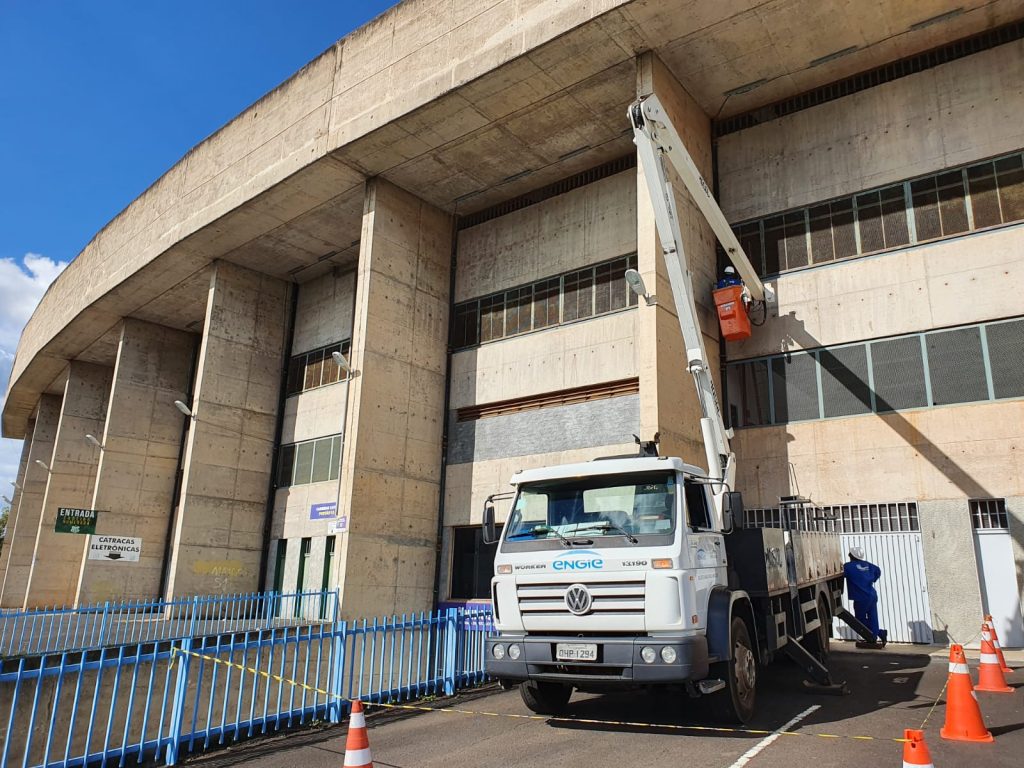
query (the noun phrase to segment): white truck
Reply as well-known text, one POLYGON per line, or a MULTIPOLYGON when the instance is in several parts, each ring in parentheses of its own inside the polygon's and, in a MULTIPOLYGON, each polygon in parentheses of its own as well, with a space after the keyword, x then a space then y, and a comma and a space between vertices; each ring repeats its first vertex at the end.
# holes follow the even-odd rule
MULTIPOLYGON (((520 471, 512 478, 513 492, 489 497, 484 510, 484 540, 498 540, 493 499, 512 496, 511 510, 500 534, 491 589, 495 633, 486 643, 486 672, 507 688, 518 683, 525 703, 535 713, 557 713, 565 707, 574 689, 593 692, 626 687, 684 686, 691 696, 706 696, 719 718, 744 723, 754 714, 758 667, 782 652, 795 660, 823 691, 842 692, 846 685, 833 683, 826 668, 832 615, 841 615, 842 559, 838 534, 773 528, 744 528, 741 495, 733 490, 736 465, 708 366, 685 258, 668 166, 672 166, 709 222, 756 303, 771 300, 656 96, 634 103, 629 110, 639 157, 647 181, 687 356, 686 365, 695 382, 702 411, 701 425, 708 465, 707 470, 657 453, 657 440, 641 443, 639 455, 520 471)), ((651 301, 638 274, 632 271, 625 276, 636 293, 651 301)))

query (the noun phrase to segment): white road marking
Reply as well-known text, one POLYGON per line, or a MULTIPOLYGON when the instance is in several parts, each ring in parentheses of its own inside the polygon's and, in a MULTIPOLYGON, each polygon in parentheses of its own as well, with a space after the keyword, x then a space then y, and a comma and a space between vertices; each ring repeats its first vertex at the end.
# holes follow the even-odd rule
POLYGON ((820 708, 820 705, 814 705, 800 713, 766 737, 736 760, 729 768, 742 768, 746 765, 763 750, 779 738, 782 732, 791 730, 796 724, 820 708))

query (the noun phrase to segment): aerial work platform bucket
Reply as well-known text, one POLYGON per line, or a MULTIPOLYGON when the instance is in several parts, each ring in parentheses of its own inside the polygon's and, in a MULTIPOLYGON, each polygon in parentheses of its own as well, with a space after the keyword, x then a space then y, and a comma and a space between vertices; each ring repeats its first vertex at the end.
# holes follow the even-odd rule
POLYGON ((713 294, 723 337, 728 341, 739 341, 751 337, 751 323, 742 298, 744 290, 742 286, 737 285, 716 289, 713 294))

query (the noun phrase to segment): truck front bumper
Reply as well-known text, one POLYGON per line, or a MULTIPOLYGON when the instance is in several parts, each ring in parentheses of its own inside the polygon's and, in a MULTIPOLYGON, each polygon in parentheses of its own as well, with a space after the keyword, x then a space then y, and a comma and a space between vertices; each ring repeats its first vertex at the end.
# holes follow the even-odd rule
POLYGON ((491 677, 511 682, 534 680, 569 683, 577 686, 615 684, 637 685, 678 683, 705 679, 708 674, 709 663, 707 642, 705 636, 683 637, 608 637, 550 636, 536 637, 509 634, 486 639, 485 670, 491 677), (556 656, 557 643, 593 643, 597 645, 597 660, 592 662, 576 662, 559 661, 556 656), (675 649, 676 657, 670 664, 664 661, 660 651, 667 646, 675 649), (655 650, 655 661, 647 664, 641 656, 642 649, 649 646, 655 650), (515 661, 509 657, 508 648, 514 644, 520 647, 520 656, 515 661), (504 645, 505 655, 501 660, 494 658, 494 645, 504 645))

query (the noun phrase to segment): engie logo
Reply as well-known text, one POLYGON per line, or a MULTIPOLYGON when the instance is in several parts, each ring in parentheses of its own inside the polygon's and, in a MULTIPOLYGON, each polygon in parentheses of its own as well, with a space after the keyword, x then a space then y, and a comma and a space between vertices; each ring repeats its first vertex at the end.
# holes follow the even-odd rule
POLYGON ((553 569, 557 571, 568 571, 597 570, 602 569, 604 565, 604 561, 597 552, 588 550, 581 550, 579 551, 567 551, 554 560, 552 564, 553 569))

